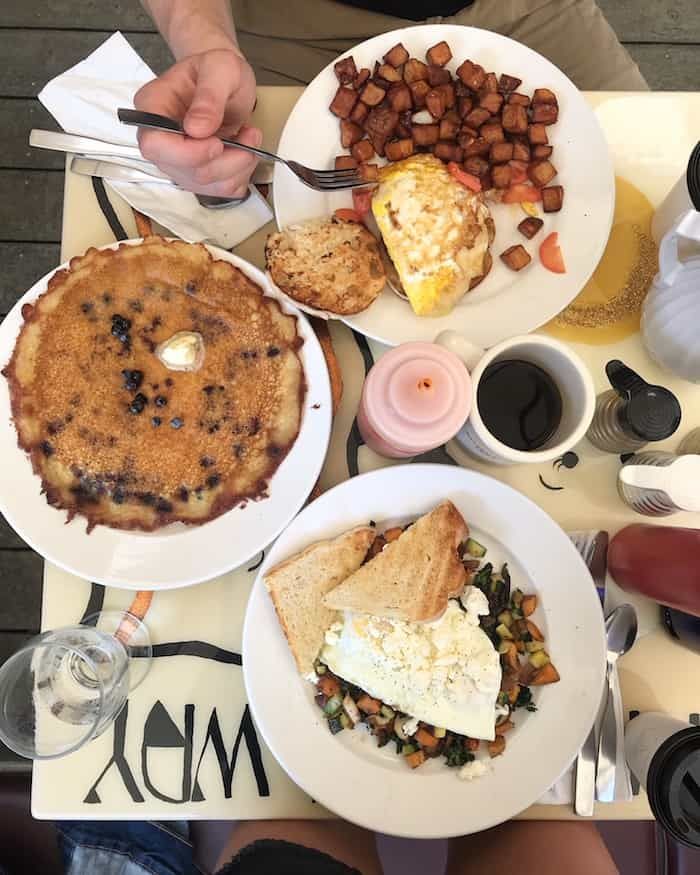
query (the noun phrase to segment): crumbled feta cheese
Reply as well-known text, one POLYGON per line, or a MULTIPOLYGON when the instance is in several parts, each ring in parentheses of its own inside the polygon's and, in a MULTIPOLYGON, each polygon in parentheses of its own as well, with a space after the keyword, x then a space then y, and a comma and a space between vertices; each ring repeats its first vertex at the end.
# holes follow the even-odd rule
POLYGON ((484 776, 490 769, 484 760, 474 760, 463 765, 458 773, 458 777, 462 780, 470 781, 484 776))

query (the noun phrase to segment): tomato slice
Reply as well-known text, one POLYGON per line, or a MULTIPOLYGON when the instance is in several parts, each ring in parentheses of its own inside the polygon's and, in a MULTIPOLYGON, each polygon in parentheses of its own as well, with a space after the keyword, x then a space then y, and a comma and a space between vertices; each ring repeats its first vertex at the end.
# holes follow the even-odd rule
POLYGON ((365 188, 356 188, 352 190, 352 195, 354 211, 359 215, 360 221, 370 212, 371 206, 371 201, 373 193, 373 189, 365 188))
POLYGON ((561 249, 558 244, 558 232, 551 232, 543 241, 540 246, 539 251, 540 259, 544 267, 552 272, 562 274, 566 272, 566 269, 561 249))
POLYGON ((511 168, 511 186, 513 186, 524 183, 528 181, 527 170, 527 163, 523 161, 511 160, 508 163, 511 168))
POLYGON ((481 182, 478 177, 466 171, 455 162, 448 162, 448 170, 458 182, 473 192, 480 192, 482 188, 481 182))
POLYGON ((349 222, 362 223, 362 218, 356 210, 348 208, 335 209, 333 216, 336 219, 349 222))
POLYGON ((502 197, 502 203, 540 202, 541 198, 540 190, 531 185, 525 184, 515 184, 506 189, 502 197))

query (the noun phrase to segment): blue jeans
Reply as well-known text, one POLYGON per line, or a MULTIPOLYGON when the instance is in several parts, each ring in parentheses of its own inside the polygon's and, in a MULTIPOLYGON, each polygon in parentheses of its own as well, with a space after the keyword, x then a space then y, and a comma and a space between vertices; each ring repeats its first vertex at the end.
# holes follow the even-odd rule
POLYGON ((64 865, 65 875, 202 875, 201 870, 194 864, 192 846, 188 839, 189 832, 187 822, 181 821, 164 823, 146 822, 72 821, 56 823, 64 865))

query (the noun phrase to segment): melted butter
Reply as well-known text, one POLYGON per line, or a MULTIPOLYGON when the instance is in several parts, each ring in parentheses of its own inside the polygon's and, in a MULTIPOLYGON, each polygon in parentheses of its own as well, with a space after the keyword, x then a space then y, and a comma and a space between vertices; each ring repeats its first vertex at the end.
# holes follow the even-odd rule
MULTIPOLYGON (((593 275, 573 302, 541 330, 566 341, 597 345, 612 344, 639 331, 642 305, 658 267, 656 248, 651 237, 651 221, 654 210, 647 198, 631 182, 616 176, 616 199, 612 230, 604 254, 593 275)), ((561 241, 565 257, 567 241, 561 241)))
POLYGON ((201 366, 204 359, 204 340, 199 332, 181 331, 159 345, 156 351, 156 355, 166 368, 177 371, 197 371, 201 366))

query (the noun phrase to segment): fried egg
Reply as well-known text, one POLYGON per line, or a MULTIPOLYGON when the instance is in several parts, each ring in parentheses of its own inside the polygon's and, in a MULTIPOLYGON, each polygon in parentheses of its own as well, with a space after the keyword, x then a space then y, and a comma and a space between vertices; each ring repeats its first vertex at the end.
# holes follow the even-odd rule
POLYGON ((438 316, 447 314, 476 281, 487 273, 490 266, 489 246, 495 232, 489 210, 481 197, 457 182, 440 160, 429 154, 420 154, 381 168, 379 185, 372 198, 372 211, 387 250, 414 311, 418 316, 438 316))
POLYGON ((480 590, 472 586, 462 596, 462 607, 451 599, 443 616, 435 622, 419 624, 348 612, 328 630, 320 659, 336 674, 387 704, 421 721, 475 738, 493 740, 497 697, 500 689, 501 671, 499 655, 479 624, 479 617, 489 612, 487 599, 480 590))

